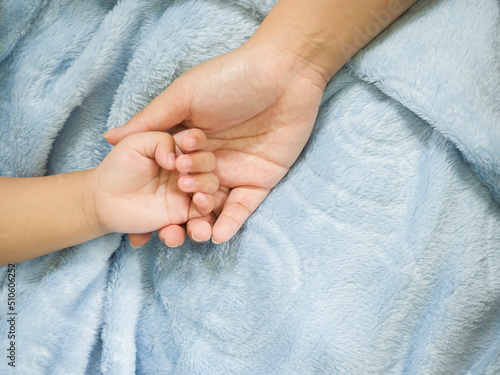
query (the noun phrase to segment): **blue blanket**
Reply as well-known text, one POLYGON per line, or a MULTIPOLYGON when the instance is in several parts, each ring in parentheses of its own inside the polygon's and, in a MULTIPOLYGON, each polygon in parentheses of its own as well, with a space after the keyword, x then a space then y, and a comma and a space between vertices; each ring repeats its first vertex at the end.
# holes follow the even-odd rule
MULTIPOLYGON (((328 85, 311 139, 293 167, 231 242, 220 245, 187 243, 178 249, 168 249, 155 237, 140 251, 132 250, 123 234, 112 234, 17 265, 15 287, 16 315, 9 316, 7 266, 0 269, 0 374, 500 374, 500 70, 499 5, 497 0, 422 0, 348 63, 328 85), (11 316, 15 316, 14 365, 9 360, 11 316)), ((251 36, 273 4, 273 0, 105 0, 5 0, 0 3, 0 176, 40 176, 90 168, 98 165, 111 148, 99 134, 125 122, 188 68, 239 46, 251 36)), ((371 30, 360 30, 359 38, 365 38, 371 30)))

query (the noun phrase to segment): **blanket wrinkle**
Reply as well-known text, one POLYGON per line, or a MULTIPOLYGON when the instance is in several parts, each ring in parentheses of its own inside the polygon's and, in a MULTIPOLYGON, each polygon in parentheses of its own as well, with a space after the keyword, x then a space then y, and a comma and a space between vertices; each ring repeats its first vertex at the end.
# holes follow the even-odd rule
POLYGON ((17 44, 28 31, 29 28, 34 19, 38 14, 40 9, 47 3, 47 0, 42 0, 27 2, 20 2, 13 0, 6 0, 0 4, 0 64, 5 60, 16 47, 17 44))
POLYGON ((499 40, 500 3, 486 0, 478 1, 472 9, 467 1, 453 2, 426 0, 420 1, 371 44, 356 56, 349 64, 360 78, 375 84, 385 93, 413 111, 455 144, 476 174, 491 191, 494 198, 500 203, 500 87, 495 83, 500 75, 499 40), (440 29, 440 38, 423 38, 419 30, 439 23, 442 14, 452 14, 456 12, 469 12, 470 16, 464 20, 465 24, 450 23, 449 27, 440 29), (468 74, 453 74, 454 79, 443 79, 430 82, 429 77, 430 71, 443 77, 451 71, 468 74), (415 56, 406 53, 409 42, 417 46, 421 52, 415 56), (481 24, 476 21, 485 9, 492 9, 482 19, 481 24), (458 40, 468 48, 457 49, 452 46, 458 40), (435 100, 442 102, 442 106, 435 106, 435 100), (406 71, 412 71, 411 75, 400 75, 406 71), (469 33, 470 28, 474 28, 474 33, 469 33), (461 129, 460 133, 453 129, 461 129))

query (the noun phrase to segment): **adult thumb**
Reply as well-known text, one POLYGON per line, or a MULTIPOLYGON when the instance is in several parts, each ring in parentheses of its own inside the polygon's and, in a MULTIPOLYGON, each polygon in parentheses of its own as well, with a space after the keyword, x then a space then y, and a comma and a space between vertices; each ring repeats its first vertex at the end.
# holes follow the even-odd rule
POLYGON ((102 134, 102 135, 110 144, 115 145, 127 136, 134 133, 149 131, 166 131, 185 120, 189 116, 191 105, 191 98, 188 90, 183 88, 182 82, 176 80, 159 95, 140 111, 136 114, 125 124, 112 129, 102 134))

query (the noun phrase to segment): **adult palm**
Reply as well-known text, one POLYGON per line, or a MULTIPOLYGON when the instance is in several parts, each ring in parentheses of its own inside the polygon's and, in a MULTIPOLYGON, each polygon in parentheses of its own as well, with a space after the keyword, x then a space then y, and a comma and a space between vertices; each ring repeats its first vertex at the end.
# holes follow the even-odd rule
POLYGON ((309 68, 299 59, 282 51, 266 47, 253 49, 244 45, 238 49, 201 64, 185 72, 147 106, 133 117, 128 123, 109 132, 106 139, 113 145, 131 133, 153 130, 168 130, 178 126, 201 129, 208 135, 207 149, 214 152, 217 158, 215 174, 219 177, 220 189, 215 195, 215 208, 212 216, 189 221, 187 227, 190 237, 202 241, 212 238, 214 242, 224 242, 233 237, 245 221, 266 197, 271 189, 282 179, 295 161, 309 138, 315 120, 326 83, 320 74, 309 68), (212 233, 207 232, 206 220, 213 225, 212 233))

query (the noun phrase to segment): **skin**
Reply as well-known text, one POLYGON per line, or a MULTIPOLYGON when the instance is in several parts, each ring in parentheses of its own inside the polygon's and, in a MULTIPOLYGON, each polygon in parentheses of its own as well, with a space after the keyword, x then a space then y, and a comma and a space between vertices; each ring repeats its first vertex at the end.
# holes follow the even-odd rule
MULTIPOLYGON (((323 92, 329 80, 350 58, 412 5, 415 0, 318 0, 312 1, 280 0, 250 39, 239 48, 188 70, 126 124, 107 132, 106 137, 111 144, 117 144, 129 134, 147 131, 165 131, 169 129, 198 128, 204 130, 208 137, 207 149, 215 154, 217 161, 215 173, 220 181, 220 189, 214 194, 215 206, 210 216, 188 220, 186 228, 188 235, 201 241, 212 239, 216 243, 227 241, 235 235, 245 221, 289 170, 307 142, 317 115, 323 92)), ((180 242, 185 233, 185 226, 171 225, 167 237, 168 241, 180 242)), ((147 241, 148 235, 132 235, 130 239, 139 245, 147 241)))
POLYGON ((132 135, 126 138, 109 153, 99 166, 93 169, 50 176, 30 178, 16 178, 0 177, 0 203, 3 213, 0 218, 0 266, 23 261, 87 241, 112 232, 143 234, 158 230, 159 237, 171 246, 177 246, 184 242, 168 242, 169 237, 177 238, 175 231, 178 225, 210 213, 215 205, 212 194, 218 190, 219 185, 217 177, 212 173, 216 165, 215 156, 210 152, 200 150, 206 147, 207 138, 202 131, 193 129, 177 134, 175 138, 164 132, 151 132, 132 135), (192 166, 187 169, 193 174, 187 174, 183 165, 186 161, 192 166))

